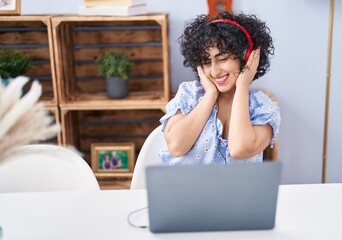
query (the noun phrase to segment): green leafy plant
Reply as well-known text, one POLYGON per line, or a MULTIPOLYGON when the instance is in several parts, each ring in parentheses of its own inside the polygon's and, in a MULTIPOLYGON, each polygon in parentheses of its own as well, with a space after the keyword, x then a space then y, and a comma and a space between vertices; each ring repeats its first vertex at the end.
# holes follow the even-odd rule
POLYGON ((22 75, 26 74, 29 70, 33 68, 33 65, 32 60, 27 57, 24 53, 20 52, 12 52, 5 48, 1 48, 0 53, 0 77, 3 79, 14 78, 20 75, 22 75))
POLYGON ((132 62, 132 61, 126 53, 109 52, 104 54, 96 61, 96 62, 99 68, 100 74, 105 77, 107 78, 112 77, 119 77, 123 79, 123 80, 127 80, 129 75, 131 72, 133 63, 132 62))

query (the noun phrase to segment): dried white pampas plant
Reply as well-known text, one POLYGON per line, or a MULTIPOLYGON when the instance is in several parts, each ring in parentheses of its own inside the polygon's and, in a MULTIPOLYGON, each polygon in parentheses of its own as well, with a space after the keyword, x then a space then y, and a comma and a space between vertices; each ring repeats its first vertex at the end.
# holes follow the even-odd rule
POLYGON ((22 90, 25 84, 29 81, 29 77, 20 76, 10 81, 9 85, 5 88, 0 82, 0 162, 8 156, 14 148, 19 146, 46 140, 55 137, 60 130, 60 126, 54 123, 54 118, 48 114, 49 112, 42 103, 38 103, 38 100, 42 93, 42 88, 38 81, 34 81, 29 92, 22 96, 22 90))

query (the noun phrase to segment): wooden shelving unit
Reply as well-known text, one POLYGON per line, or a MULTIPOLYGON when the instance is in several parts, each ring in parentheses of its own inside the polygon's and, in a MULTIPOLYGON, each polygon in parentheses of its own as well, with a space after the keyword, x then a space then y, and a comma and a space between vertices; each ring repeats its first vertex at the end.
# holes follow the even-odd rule
POLYGON ((62 128, 62 143, 66 145, 73 145, 86 155, 83 156, 90 165, 90 143, 134 142, 137 156, 143 143, 150 132, 160 124, 159 120, 165 111, 165 106, 170 99, 169 47, 168 26, 168 14, 159 14, 123 17, 75 16, 70 15, 54 16, 51 19, 54 47, 59 104, 62 128), (106 95, 104 79, 100 76, 95 62, 100 55, 111 50, 128 53, 133 61, 133 71, 129 79, 129 97, 118 100, 109 99, 106 95))
MULTIPOLYGON (((90 152, 89 143, 93 142, 132 141, 136 143, 137 155, 148 134, 159 125, 159 119, 164 113, 166 104, 170 98, 168 13, 142 16, 118 17, 99 17, 66 15, 6 16, 0 17, 0 46, 23 52, 33 59, 36 67, 27 74, 31 80, 37 79, 42 85, 43 91, 40 100, 62 126, 62 133, 50 142, 75 146, 85 153, 85 157, 90 164, 90 152), (111 100, 105 94, 104 79, 99 76, 95 61, 101 54, 111 50, 129 53, 134 62, 133 72, 129 81, 129 96, 121 100, 111 100), (103 138, 103 132, 109 129, 115 129, 108 134, 103 138), (85 130, 84 126, 89 126, 90 131, 85 130), (121 129, 127 133, 124 138, 121 129)), ((24 87, 27 91, 32 81, 24 87)))

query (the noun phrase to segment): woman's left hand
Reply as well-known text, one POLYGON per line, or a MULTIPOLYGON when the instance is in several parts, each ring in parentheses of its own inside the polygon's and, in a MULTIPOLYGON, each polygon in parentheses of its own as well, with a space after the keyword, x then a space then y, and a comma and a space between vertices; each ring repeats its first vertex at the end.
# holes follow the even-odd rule
POLYGON ((237 79, 236 83, 237 87, 239 85, 243 85, 247 87, 249 87, 249 86, 254 78, 255 74, 256 74, 259 63, 260 57, 260 48, 255 49, 257 50, 253 50, 249 57, 247 62, 246 64, 240 73, 237 79))

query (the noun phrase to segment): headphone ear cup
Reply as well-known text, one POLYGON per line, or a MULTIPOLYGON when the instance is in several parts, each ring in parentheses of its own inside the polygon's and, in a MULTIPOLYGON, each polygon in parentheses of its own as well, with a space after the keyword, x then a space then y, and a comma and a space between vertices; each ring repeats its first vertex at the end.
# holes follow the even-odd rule
POLYGON ((211 16, 217 16, 219 13, 227 11, 228 12, 232 13, 232 1, 234 0, 208 0, 208 4, 209 10, 208 15, 211 16))

